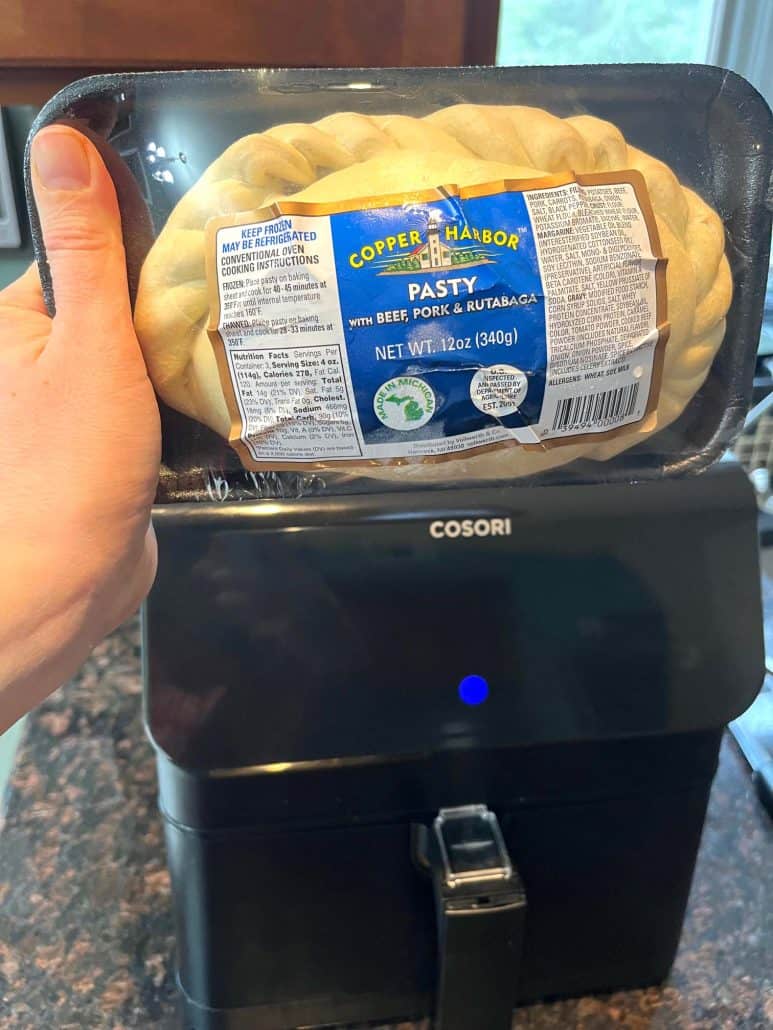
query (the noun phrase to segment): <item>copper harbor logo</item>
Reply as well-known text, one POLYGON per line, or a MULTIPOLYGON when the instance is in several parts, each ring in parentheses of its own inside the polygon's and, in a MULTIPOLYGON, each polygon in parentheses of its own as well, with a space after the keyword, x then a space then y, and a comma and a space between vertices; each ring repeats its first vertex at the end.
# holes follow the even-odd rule
POLYGON ((357 270, 368 265, 378 269, 377 275, 401 275, 496 263, 496 248, 517 249, 519 244, 519 234, 505 229, 472 226, 467 223, 443 222, 436 212, 431 212, 424 236, 416 229, 395 233, 365 244, 349 256, 349 265, 357 270))

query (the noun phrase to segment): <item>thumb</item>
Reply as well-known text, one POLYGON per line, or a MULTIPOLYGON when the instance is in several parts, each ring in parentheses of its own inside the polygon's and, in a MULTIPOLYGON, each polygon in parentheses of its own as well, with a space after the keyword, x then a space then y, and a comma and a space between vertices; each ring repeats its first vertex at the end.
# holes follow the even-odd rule
POLYGON ((38 133, 31 145, 31 179, 53 286, 57 328, 78 330, 82 341, 104 338, 105 333, 131 323, 120 215, 113 183, 98 153, 85 137, 71 127, 56 125, 45 128, 38 133), (83 331, 92 328, 98 333, 83 331))

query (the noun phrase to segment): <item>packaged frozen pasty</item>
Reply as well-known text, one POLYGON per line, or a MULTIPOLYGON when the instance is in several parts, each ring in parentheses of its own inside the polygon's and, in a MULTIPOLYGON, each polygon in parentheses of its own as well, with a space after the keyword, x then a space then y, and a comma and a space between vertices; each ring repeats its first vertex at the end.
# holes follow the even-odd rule
POLYGON ((135 324, 154 386, 164 402, 231 440, 248 468, 338 467, 372 476, 426 481, 519 477, 585 458, 604 461, 674 422, 703 383, 722 340, 733 289, 722 222, 712 209, 662 162, 628 144, 614 124, 586 115, 562 119, 536 107, 463 105, 444 108, 422 118, 340 112, 310 124, 284 124, 238 140, 224 151, 176 205, 143 264, 135 308, 135 324))

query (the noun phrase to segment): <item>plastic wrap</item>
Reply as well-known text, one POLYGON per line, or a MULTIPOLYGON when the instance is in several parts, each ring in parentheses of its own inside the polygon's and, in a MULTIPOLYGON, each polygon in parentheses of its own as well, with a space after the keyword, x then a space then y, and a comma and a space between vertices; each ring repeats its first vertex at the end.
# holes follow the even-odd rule
MULTIPOLYGON (((53 122, 69 122, 97 142, 115 182, 122 214, 131 295, 152 378, 162 396, 163 451, 159 501, 223 500, 514 480, 526 483, 627 482, 699 472, 725 453, 748 409, 763 307, 770 238, 771 115, 762 98, 740 76, 712 67, 639 65, 554 68, 270 71, 145 73, 90 78, 66 88, 43 109, 32 133, 53 122), (275 459, 259 442, 293 418, 272 391, 271 376, 288 381, 279 338, 259 403, 278 406, 274 423, 254 448, 228 446, 226 410, 228 337, 213 313, 225 266, 212 267, 225 247, 247 248, 266 224, 296 231, 323 223, 337 221, 335 241, 352 240, 348 263, 334 250, 342 326, 349 319, 347 342, 313 354, 348 352, 338 369, 354 415, 341 457, 293 451, 291 441, 275 459), (591 304, 573 277, 547 283, 546 246, 552 231, 539 226, 535 196, 561 187, 587 199, 608 181, 635 192, 650 236, 636 258, 626 251, 618 264, 648 275, 652 300, 647 333, 634 339, 645 390, 618 378, 582 386, 575 395, 544 361, 561 350, 560 303, 591 304), (185 322, 173 317, 185 295, 200 359, 176 379, 164 372, 175 353, 188 347, 185 322), (474 297, 509 297, 513 311, 483 309, 464 323, 462 289, 474 297), (354 336, 352 315, 364 310, 378 288, 387 300, 373 302, 380 322, 354 336), (550 343, 542 343, 543 358, 526 358, 552 317, 550 343), (437 455, 438 442, 452 437, 459 449, 437 455), (358 372, 354 365, 365 352, 379 358, 358 372), (446 234, 430 255, 431 232, 446 234), (446 338, 469 353, 446 353, 446 338), (473 193, 482 182, 490 187, 483 199, 473 193), (415 350, 428 337, 429 355, 415 350)), ((55 309, 32 193, 28 190, 35 244, 49 308, 55 309)), ((631 320, 644 302, 611 292, 604 305, 631 320)), ((254 283, 246 282, 237 316, 254 312, 254 283)), ((269 353, 254 322, 244 345, 269 353)), ((598 269, 599 240, 592 235, 580 241, 598 269)), ((301 290, 300 319, 314 319, 312 300, 301 290)), ((326 369, 310 366, 321 385, 326 369)), ((617 373, 602 364, 599 379, 617 373)))

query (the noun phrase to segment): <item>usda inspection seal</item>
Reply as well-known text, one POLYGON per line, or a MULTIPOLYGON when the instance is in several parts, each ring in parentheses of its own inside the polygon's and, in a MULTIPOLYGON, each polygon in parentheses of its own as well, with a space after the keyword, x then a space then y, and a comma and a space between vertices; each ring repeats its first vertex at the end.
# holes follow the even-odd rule
POLYGON ((401 376, 385 382, 377 391, 374 398, 374 410, 377 417, 388 428, 400 431, 408 431, 420 428, 427 424, 436 410, 435 394, 428 384, 420 378, 409 376, 401 376))
POLYGON ((496 418, 516 413, 528 392, 528 378, 522 370, 510 364, 497 364, 479 370, 473 375, 470 386, 470 395, 472 403, 481 411, 496 418))

